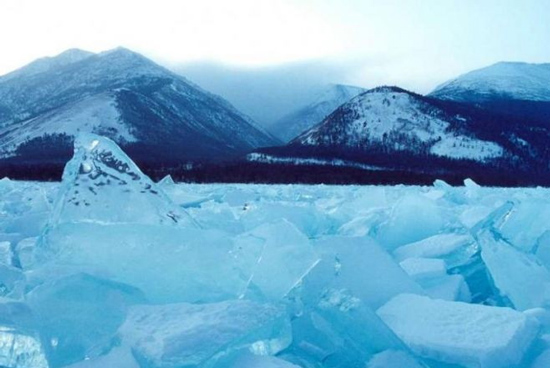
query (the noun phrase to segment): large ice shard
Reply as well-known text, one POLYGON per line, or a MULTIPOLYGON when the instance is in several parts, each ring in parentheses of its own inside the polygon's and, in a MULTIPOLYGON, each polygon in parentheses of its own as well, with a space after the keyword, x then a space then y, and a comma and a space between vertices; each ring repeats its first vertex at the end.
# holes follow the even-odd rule
POLYGON ((445 222, 442 211, 433 200, 421 195, 407 195, 400 199, 392 208, 388 219, 380 225, 374 237, 387 249, 392 250, 400 246, 432 236, 438 233, 443 229, 445 222))
POLYGON ((141 289, 149 300, 156 303, 177 302, 201 302, 218 301, 239 297, 244 293, 251 277, 253 267, 257 262, 253 254, 249 263, 243 263, 230 237, 225 233, 214 230, 181 227, 125 224, 111 225, 84 224, 64 224, 49 232, 41 245, 45 249, 39 253, 45 253, 45 261, 39 268, 60 269, 73 269, 83 272, 108 277, 115 281, 125 283, 141 289))
POLYGON ((293 287, 297 285, 306 274, 319 261, 308 238, 286 219, 278 222, 261 226, 238 237, 235 241, 235 248, 234 255, 242 265, 243 272, 251 272, 249 293, 253 293, 256 288, 263 296, 270 300, 278 300, 284 297, 293 287))
POLYGON ((415 257, 426 258, 439 258, 444 259, 449 267, 452 267, 460 264, 469 258, 479 250, 473 237, 469 234, 451 233, 445 233, 432 236, 419 241, 402 246, 396 249, 393 253, 396 258, 401 261, 406 259, 415 257))
POLYGON ((131 305, 145 301, 142 293, 135 288, 83 274, 76 274, 47 282, 31 290, 27 296, 27 301, 37 319, 37 325, 43 339, 50 344, 45 346, 51 364, 55 367, 67 365, 88 358, 94 358, 109 349, 118 328, 124 321, 126 312, 131 305))
POLYGON ((550 231, 550 202, 530 199, 532 200, 524 200, 514 206, 510 212, 503 220, 498 229, 501 235, 511 244, 517 248, 525 252, 532 252, 536 248, 538 240, 546 231, 550 231))
POLYGON ((75 139, 75 152, 73 157, 66 166, 63 175, 63 181, 52 218, 52 224, 83 222, 90 222, 104 224, 123 223, 156 224, 181 224, 190 225, 193 221, 184 211, 175 206, 158 186, 144 174, 133 162, 114 142, 107 138, 87 133, 83 133, 75 139))
POLYGON ((550 272, 535 256, 521 252, 507 242, 495 231, 486 230, 478 235, 478 239, 482 249, 481 256, 491 275, 495 285, 499 290, 501 295, 507 297, 513 304, 516 309, 523 310, 539 307, 550 308, 550 272))
POLYGON ((413 351, 420 356, 442 362, 468 367, 494 368, 515 366, 522 361, 524 354, 532 343, 538 332, 539 326, 537 322, 524 314, 509 308, 493 307, 430 299, 430 298, 412 294, 403 294, 395 297, 377 311, 378 314, 413 351))
POLYGON ((66 167, 53 219, 38 241, 34 259, 34 268, 69 269, 109 278, 141 289, 152 302, 176 302, 217 301, 240 296, 246 288, 251 272, 239 266, 233 250, 233 244, 228 234, 214 229, 200 229, 185 211, 180 209, 148 178, 139 169, 111 140, 87 134, 77 138, 75 155, 66 167))
POLYGON ((326 288, 336 290, 345 290, 353 294, 357 298, 370 307, 376 309, 393 297, 401 293, 413 293, 424 294, 422 288, 408 276, 400 266, 394 261, 392 257, 373 240, 367 237, 353 238, 335 236, 324 238, 316 242, 315 247, 323 262, 316 271, 318 278, 314 281, 316 285, 310 287, 311 291, 326 288))
POLYGON ((246 351, 256 355, 274 355, 286 348, 291 342, 290 322, 283 307, 242 300, 234 300, 211 304, 188 304, 150 305, 136 306, 131 309, 125 322, 121 327, 119 332, 123 346, 130 347, 145 366, 170 368, 198 366, 205 367, 213 366, 221 359, 230 359, 232 354, 239 354, 246 351))
POLYGON ((412 281, 392 258, 372 240, 367 238, 328 237, 316 243, 315 248, 321 256, 321 261, 304 278, 288 297, 294 314, 293 322, 293 343, 291 349, 299 356, 306 357, 308 362, 330 367, 364 366, 372 355, 388 349, 403 349, 403 345, 373 311, 371 307, 378 307, 394 296, 404 291, 422 293, 422 289, 412 281))

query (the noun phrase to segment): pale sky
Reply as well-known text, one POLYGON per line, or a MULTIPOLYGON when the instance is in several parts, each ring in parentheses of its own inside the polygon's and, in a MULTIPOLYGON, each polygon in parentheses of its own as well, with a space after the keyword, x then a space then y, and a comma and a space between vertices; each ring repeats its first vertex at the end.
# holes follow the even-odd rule
POLYGON ((157 0, 153 1, 127 0, 0 0, 0 74, 6 73, 42 56, 50 56, 74 47, 97 52, 123 45, 170 67, 187 62, 208 61, 239 67, 256 68, 271 67, 282 64, 320 60, 340 66, 346 70, 333 82, 353 84, 369 87, 382 84, 399 85, 422 93, 427 92, 440 83, 459 74, 500 61, 550 62, 550 0, 250 0, 157 0))

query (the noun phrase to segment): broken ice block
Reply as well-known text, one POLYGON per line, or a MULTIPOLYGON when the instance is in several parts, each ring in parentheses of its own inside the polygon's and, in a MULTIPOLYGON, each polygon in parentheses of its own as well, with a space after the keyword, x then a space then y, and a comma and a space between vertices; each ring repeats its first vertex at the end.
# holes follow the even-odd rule
POLYGON ((300 203, 272 202, 266 202, 257 206, 253 206, 248 210, 243 212, 240 219, 247 230, 251 230, 266 223, 272 222, 276 219, 283 219, 291 223, 308 238, 314 238, 319 236, 321 231, 329 225, 328 220, 325 215, 311 206, 306 206, 300 203))
POLYGON ((469 302, 471 298, 470 292, 466 283, 462 275, 448 275, 446 270, 445 261, 440 259, 424 258, 408 258, 400 263, 400 265, 410 277, 418 283, 425 291, 427 295, 433 298, 454 301, 462 301, 469 302))
POLYGON ((467 234, 449 233, 445 233, 432 236, 416 242, 404 245, 396 249, 393 253, 396 258, 400 261, 413 257, 430 258, 443 258, 449 261, 449 266, 453 266, 453 263, 460 262, 457 258, 464 259, 471 257, 474 253, 478 251, 475 241, 471 235, 467 234))
POLYGON ((442 277, 446 275, 446 270, 445 261, 440 259, 424 258, 418 258, 409 258, 401 262, 400 261, 400 265, 407 274, 414 279, 417 280, 442 277))
POLYGON ((532 252, 537 245, 537 241, 541 235, 550 230, 550 203, 538 200, 529 200, 518 203, 503 220, 498 229, 501 235, 511 244, 517 248, 525 252, 532 252))
POLYGON ((49 366, 38 336, 34 329, 35 322, 31 312, 27 306, 21 303, 2 301, 0 304, 0 366, 12 368, 48 368, 49 366))
POLYGON ((407 195, 400 199, 393 207, 388 219, 380 225, 376 233, 375 238, 384 247, 390 251, 400 246, 420 240, 439 233, 445 224, 443 214, 437 204, 433 200, 421 195, 407 195))
POLYGON ((159 187, 147 177, 123 151, 110 139, 90 134, 81 134, 75 140, 75 152, 73 158, 67 163, 63 175, 63 180, 56 203, 50 226, 62 223, 85 222, 91 222, 103 224, 122 223, 157 224, 176 224, 193 225, 192 219, 181 209, 174 205, 159 187))
POLYGON ((314 364, 321 362, 327 366, 338 367, 363 366, 373 354, 389 349, 400 349, 404 346, 372 310, 370 306, 378 306, 397 294, 405 291, 423 293, 420 287, 410 279, 392 258, 371 239, 367 238, 328 237, 317 242, 315 247, 322 259, 304 278, 287 298, 296 317, 293 320, 293 349, 301 356, 305 356, 314 364))
POLYGON ((11 249, 11 243, 8 241, 0 241, 0 265, 11 266, 12 266, 13 261, 13 257, 11 249))
POLYGON ((414 358, 406 352, 397 350, 387 350, 382 352, 375 355, 369 362, 366 368, 428 368, 425 364, 421 363, 414 358))
POLYGON ((213 368, 300 368, 300 366, 291 363, 285 360, 275 357, 271 356, 267 356, 253 355, 249 351, 237 356, 237 357, 218 362, 213 368))
POLYGON ((278 300, 284 297, 294 286, 298 284, 301 280, 319 260, 308 238, 303 234, 292 224, 285 220, 260 226, 236 238, 234 256, 241 261, 243 269, 247 272, 251 269, 250 283, 251 287, 258 288, 263 296, 271 300, 278 300))
POLYGON ((50 343, 46 348, 50 362, 54 367, 62 366, 80 361, 87 357, 95 357, 110 347, 115 333, 124 320, 126 311, 130 305, 144 301, 142 293, 135 288, 83 274, 76 274, 56 280, 49 281, 35 288, 27 294, 27 301, 37 318, 37 322, 42 338, 50 343))
MULTIPOLYGON (((199 302, 218 301, 238 297, 243 294, 251 275, 251 269, 241 264, 238 256, 234 252, 234 245, 230 237, 225 233, 214 230, 157 225, 140 225, 130 224, 100 225, 91 223, 62 224, 50 231, 42 240, 35 264, 43 268, 69 267, 93 274, 106 275, 113 280, 134 286, 142 290, 150 301, 159 303, 172 302, 199 302)), ((258 259, 253 259, 254 265, 258 259)))
POLYGON ((500 237, 498 233, 489 231, 485 231, 478 235, 478 240, 482 248, 481 256, 491 275, 495 285, 499 289, 500 294, 508 298, 513 304, 516 309, 523 310, 539 307, 550 308, 550 273, 547 268, 543 266, 535 256, 523 253, 515 248, 500 237))
POLYGON ((63 368, 140 368, 140 365, 136 362, 130 349, 121 347, 114 347, 108 354, 100 356, 96 358, 88 359, 63 368))
POLYGON ((323 288, 331 288, 337 290, 346 290, 375 310, 395 295, 405 292, 423 294, 421 287, 411 279, 386 251, 379 246, 375 241, 368 237, 352 238, 335 236, 321 239, 315 243, 315 249, 324 262, 315 270, 319 277, 316 281, 315 290, 322 291, 323 288), (324 270, 321 276, 321 268, 324 270))
POLYGON ((492 307, 431 299, 427 297, 411 294, 403 294, 395 297, 377 311, 382 320, 407 344, 412 351, 420 356, 445 363, 456 364, 467 367, 497 368, 513 366, 521 362, 524 354, 539 331, 538 323, 522 313, 509 308, 492 307))
POLYGON ((152 366, 168 368, 213 365, 220 358, 226 359, 234 353, 239 353, 244 349, 256 355, 273 355, 285 349, 291 343, 290 324, 284 307, 243 300, 235 300, 211 304, 190 304, 148 305, 132 307, 125 322, 119 331, 123 346, 131 347, 138 359, 152 366))

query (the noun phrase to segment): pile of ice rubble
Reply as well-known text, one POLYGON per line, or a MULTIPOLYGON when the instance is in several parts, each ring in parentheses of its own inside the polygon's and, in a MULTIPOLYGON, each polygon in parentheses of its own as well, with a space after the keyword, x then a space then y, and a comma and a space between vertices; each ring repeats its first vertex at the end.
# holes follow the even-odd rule
POLYGON ((97 367, 237 367, 241 368, 326 367, 550 367, 550 198, 547 189, 483 189, 470 180, 458 189, 437 181, 432 187, 368 187, 228 185, 176 185, 168 178, 155 185, 111 140, 85 134, 77 140, 74 158, 67 164, 61 185, 0 180, 0 366, 23 368, 62 367, 80 368, 97 367))

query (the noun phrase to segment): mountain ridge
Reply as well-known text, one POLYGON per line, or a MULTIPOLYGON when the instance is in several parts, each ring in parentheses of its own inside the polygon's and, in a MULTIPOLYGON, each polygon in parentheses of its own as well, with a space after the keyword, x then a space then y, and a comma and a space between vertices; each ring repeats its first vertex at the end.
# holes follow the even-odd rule
POLYGON ((258 147, 278 144, 277 140, 260 128, 248 117, 236 110, 229 102, 202 89, 181 76, 126 48, 117 48, 69 62, 39 73, 22 73, 18 76, 0 82, 0 151, 4 157, 17 155, 17 149, 22 143, 48 135, 64 135, 73 136, 81 130, 103 134, 125 146, 143 159, 147 159, 143 145, 149 148, 151 156, 176 161, 201 157, 213 159, 227 155, 233 155, 258 147))

